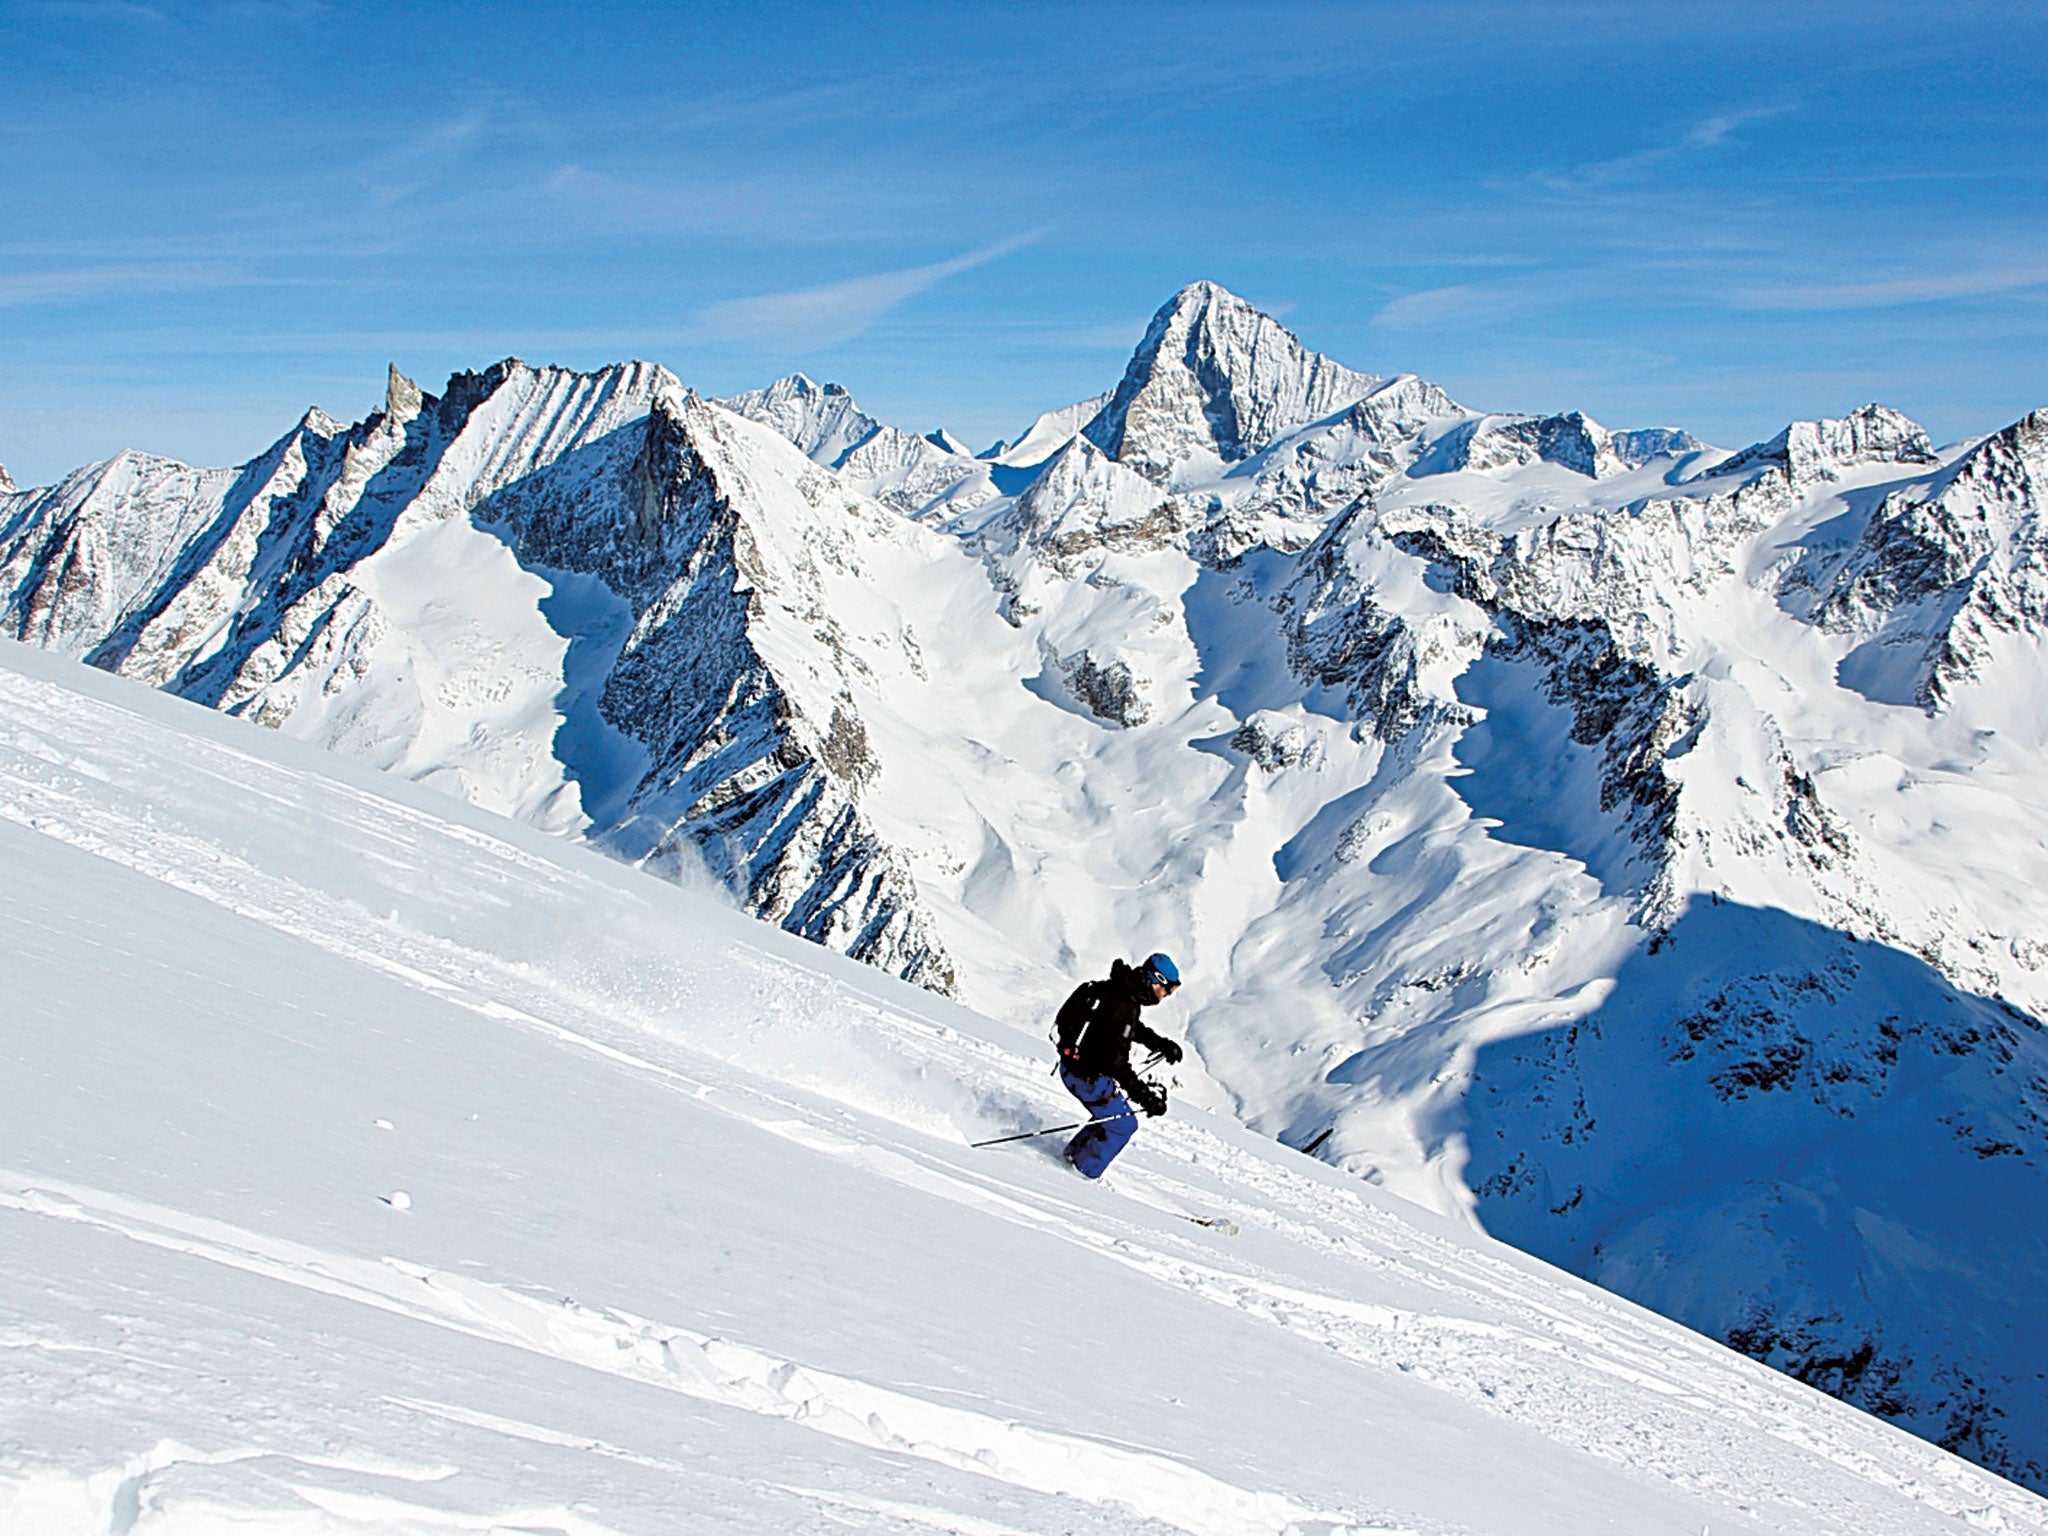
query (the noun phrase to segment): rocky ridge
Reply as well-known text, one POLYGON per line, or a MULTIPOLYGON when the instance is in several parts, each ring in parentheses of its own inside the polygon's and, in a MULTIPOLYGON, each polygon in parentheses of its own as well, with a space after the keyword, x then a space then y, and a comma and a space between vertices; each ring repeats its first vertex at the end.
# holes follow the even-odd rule
POLYGON ((958 515, 997 498, 989 470, 941 430, 919 437, 860 411, 846 391, 836 384, 817 385, 800 373, 783 378, 763 390, 747 392, 717 402, 725 408, 773 429, 818 463, 835 470, 850 486, 910 516, 958 515))
POLYGON ((1305 348, 1276 322, 1213 283, 1195 283, 1157 313, 1116 390, 1082 432, 1107 454, 1151 479, 1163 481, 1188 464, 1208 459, 1226 464, 1242 460, 1289 429, 1326 416, 1371 392, 1382 381, 1353 371, 1305 348))
POLYGON ((647 364, 582 375, 510 361, 456 377, 434 398, 393 370, 385 410, 348 429, 315 412, 243 471, 200 474, 130 454, 19 501, 0 536, 14 634, 198 701, 431 779, 443 772, 460 792, 585 836, 659 869, 701 855, 760 917, 944 991, 953 985, 951 963, 921 913, 900 858, 876 833, 857 803, 873 767, 829 623, 817 622, 814 647, 778 668, 764 653, 771 601, 819 605, 818 559, 850 561, 847 512, 884 517, 771 438, 742 441, 743 427, 647 364), (484 644, 465 664, 418 656, 378 591, 422 531, 455 519, 531 571, 591 576, 620 607, 617 635, 549 636, 613 650, 590 725, 631 743, 611 784, 581 763, 552 765, 543 791, 505 780, 492 758, 493 735, 534 765, 511 720, 476 707, 522 689, 554 695, 564 678, 520 666, 510 646, 484 644), (803 525, 775 527, 747 465, 749 452, 790 459, 768 471, 803 525), (831 681, 801 702, 792 681, 801 671, 831 681), (484 748, 451 766, 446 736, 484 748))

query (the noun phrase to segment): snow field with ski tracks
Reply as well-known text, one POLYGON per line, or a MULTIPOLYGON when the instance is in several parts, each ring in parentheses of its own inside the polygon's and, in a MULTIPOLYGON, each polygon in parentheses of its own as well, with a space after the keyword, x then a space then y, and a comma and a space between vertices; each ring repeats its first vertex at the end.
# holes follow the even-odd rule
POLYGON ((0 1133, 0 1531, 38 1536, 467 1531, 1104 1533, 2048 1531, 2048 1502, 1556 1270, 1199 1110, 1150 1123, 1102 1187, 1075 1180, 1044 1141, 976 1151, 966 1141, 1073 1117, 1037 1040, 544 834, 282 737, 27 648, 0 647, 0 962, 7 976, 0 1133), (1236 1237, 1179 1218, 1224 1216, 1236 1237))

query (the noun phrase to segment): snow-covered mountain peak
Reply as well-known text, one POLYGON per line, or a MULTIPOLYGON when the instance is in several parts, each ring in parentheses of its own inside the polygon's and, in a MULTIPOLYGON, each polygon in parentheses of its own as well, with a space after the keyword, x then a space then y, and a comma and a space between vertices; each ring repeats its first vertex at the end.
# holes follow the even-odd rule
POLYGON ((6 470, 4 464, 0 464, 0 494, 16 492, 18 488, 6 470))
POLYGON ((1610 444, 1617 456, 1630 467, 1639 467, 1656 459, 1666 457, 1678 458, 1701 450, 1707 445, 1684 429, 1666 426, 1618 431, 1611 434, 1610 444))
POLYGON ((1165 482, 1188 469, 1200 475, 1250 456, 1285 431, 1328 415, 1374 390, 1381 380, 1349 369, 1307 349, 1279 323, 1213 282, 1196 282, 1184 288, 1156 313, 1112 397, 1083 430, 1105 452, 1156 481, 1165 482))
POLYGON ((919 436, 861 412, 850 394, 837 384, 819 385, 797 372, 765 388, 719 400, 721 407, 773 429, 815 462, 836 471, 850 487, 907 515, 936 519, 959 514, 994 499, 997 493, 985 465, 943 430, 919 436))
POLYGON ((1940 472, 1887 492, 1845 554, 1821 546, 1788 575, 1793 606, 1807 605, 1816 621, 1859 642, 1841 662, 1839 680, 1876 701, 1915 705, 1931 715, 1950 710, 1968 697, 1990 727, 2048 742, 2048 723, 2023 701, 2035 693, 2040 648, 2048 638, 2048 532, 2041 513, 2048 504, 2048 412, 2035 412, 1970 448, 1940 472))
POLYGON ((678 500, 705 495, 723 504, 719 519, 748 530, 756 549, 771 541, 783 550, 784 568, 769 573, 742 569, 741 576, 766 578, 777 594, 810 582, 796 572, 813 572, 820 558, 844 564, 855 561, 848 538, 855 530, 887 538, 899 523, 816 465, 778 433, 684 387, 657 390, 649 403, 644 445, 634 467, 643 522, 656 523, 671 515, 678 500))
POLYGON ((419 413, 426 398, 417 384, 399 371, 394 361, 388 366, 387 387, 384 413, 387 420, 401 424, 419 413))
POLYGON ((1393 376, 1356 402, 1350 409, 1351 419, 1361 427, 1369 427, 1383 440, 1390 441, 1402 435, 1411 435, 1428 423, 1464 414, 1464 409, 1440 387, 1410 372, 1393 376))
POLYGON ((1464 421, 1440 438, 1410 472, 1418 476, 1461 471, 1489 472, 1540 462, 1555 463, 1594 480, 1624 472, 1630 466, 1614 451, 1609 433, 1581 411, 1546 417, 1490 414, 1464 421))
POLYGON ((1010 548, 1027 547, 1066 574, 1094 552, 1110 547, 1129 552, 1162 548, 1190 526, 1192 515, 1184 502, 1107 455, 1085 438, 1076 436, 1049 461, 1011 508, 999 515, 982 536, 985 543, 1000 542, 1010 548))
POLYGON ((2010 518, 2022 508, 2032 505, 2031 497, 2048 483, 2048 407, 2033 412, 1978 443, 1960 456, 1945 478, 1947 483, 1970 482, 1996 494, 2010 518))
POLYGON ((1538 457, 1567 466, 1595 480, 1620 472, 1629 467, 1613 452, 1611 436, 1606 429, 1580 411, 1576 410, 1539 424, 1537 449, 1538 457))
POLYGON ((344 431, 344 425, 319 406, 310 406, 301 418, 293 430, 324 438, 332 438, 344 431))
POLYGON ((1925 429, 1896 410, 1872 402, 1839 419, 1804 420, 1791 423, 1775 437, 1745 449, 1705 471, 1715 477, 1735 473, 1753 473, 1776 465, 1784 470, 1794 490, 1803 490, 1819 482, 1840 479, 1844 472, 1862 464, 1883 463, 1911 466, 1934 464, 1940 459, 1925 429))
POLYGON ((739 394, 719 401, 727 409, 772 427, 815 461, 835 468, 847 452, 871 436, 882 423, 860 410, 850 393, 836 383, 819 384, 797 371, 761 389, 739 394))

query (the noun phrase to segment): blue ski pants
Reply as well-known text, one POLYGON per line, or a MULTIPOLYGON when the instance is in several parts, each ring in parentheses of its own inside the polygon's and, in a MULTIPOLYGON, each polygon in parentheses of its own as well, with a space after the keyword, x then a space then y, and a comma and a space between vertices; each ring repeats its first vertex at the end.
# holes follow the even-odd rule
POLYGON ((1063 1063, 1058 1074, 1063 1084, 1100 1123, 1085 1126, 1069 1142, 1064 1152, 1076 1169, 1091 1179, 1099 1178, 1136 1132, 1136 1112, 1112 1078, 1106 1075, 1092 1077, 1080 1076, 1063 1063))

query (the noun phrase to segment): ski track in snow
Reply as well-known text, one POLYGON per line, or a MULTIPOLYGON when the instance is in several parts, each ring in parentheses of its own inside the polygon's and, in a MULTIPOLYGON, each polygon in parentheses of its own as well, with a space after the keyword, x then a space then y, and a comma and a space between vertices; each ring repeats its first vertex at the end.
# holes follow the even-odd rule
MULTIPOLYGON (((959 1145, 961 1128, 1021 1126, 1065 1107, 1035 1060, 937 1021, 881 1005, 850 982, 792 968, 766 949, 740 950, 701 983, 774 998, 764 1043, 782 1066, 802 1058, 823 1018, 924 1082, 966 1081, 970 1093, 951 1104, 938 1086, 923 1101, 835 1067, 765 1078, 740 1064, 764 1039, 731 1043, 728 1055, 677 1035, 657 1006, 407 924, 399 914, 295 882, 182 821, 181 808, 126 790, 170 731, 154 717, 9 672, 0 672, 0 816, 510 1027, 533 1030, 866 1173, 1047 1233, 1203 1301, 1256 1317, 1370 1370, 1399 1372, 1555 1441, 1799 1528, 1856 1527, 1858 1488, 1885 1488, 1918 1505, 1993 1530, 2044 1530, 2037 1501, 1899 1432, 1845 1411, 1819 1415, 1806 1388, 1532 1262, 1431 1234, 1312 1164, 1299 1173, 1186 1119, 1154 1123, 1110 1184, 1050 1198, 1016 1178, 1018 1150, 973 1153, 959 1145), (1284 1278, 1249 1255, 1292 1252, 1309 1271, 1436 1301, 1430 1308, 1364 1302, 1284 1278), (1248 1234, 1242 1242, 1174 1224, 1187 1210, 1228 1217, 1248 1234)), ((332 1297, 1042 1493, 1117 1505, 1196 1536, 1401 1528, 1213 1478, 1168 1456, 1021 1424, 806 1366, 775 1351, 583 1301, 543 1301, 484 1278, 325 1251, 27 1170, 0 1172, 0 1209, 78 1224, 332 1297)), ((394 892, 427 860, 419 846, 446 839, 487 879, 517 880, 523 899, 576 900, 577 876, 490 834, 226 745, 223 722, 191 745, 226 795, 294 810, 314 800, 394 892)), ((568 1510, 522 1510, 478 1520, 323 1489, 305 1497, 349 1528, 411 1519, 423 1528, 532 1527, 585 1536, 605 1529, 568 1510)), ((906 1505, 789 1489, 791 1493, 916 1527, 1011 1536, 1008 1528, 906 1505)), ((90 1483, 117 1532, 153 1457, 196 1458, 174 1445, 90 1483)), ((557 1432, 424 1401, 413 1406, 517 1438, 557 1432)), ((419 895, 427 904, 473 899, 467 891, 419 895)), ((598 1454, 634 1454, 565 1436, 598 1454)))
POLYGON ((1002 1420, 815 1369, 741 1343, 570 1301, 544 1303, 499 1285, 390 1258, 373 1261, 323 1251, 148 1204, 11 1170, 0 1170, 0 1208, 91 1225, 133 1240, 395 1314, 647 1383, 712 1403, 793 1422, 817 1432, 880 1450, 900 1452, 1046 1494, 1120 1504, 1195 1536, 1246 1536, 1398 1530, 1306 1508, 1283 1495, 1239 1489, 1176 1461, 1002 1420))

